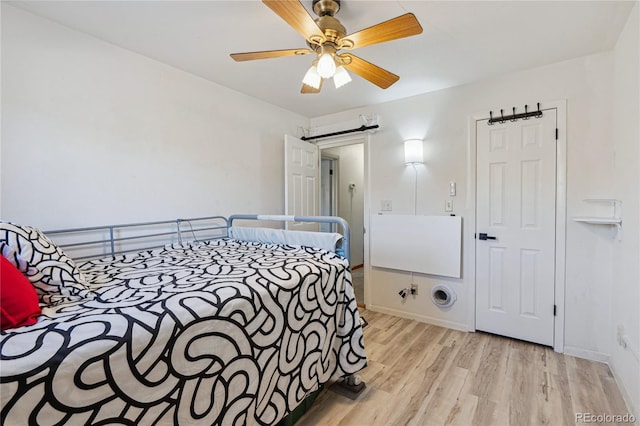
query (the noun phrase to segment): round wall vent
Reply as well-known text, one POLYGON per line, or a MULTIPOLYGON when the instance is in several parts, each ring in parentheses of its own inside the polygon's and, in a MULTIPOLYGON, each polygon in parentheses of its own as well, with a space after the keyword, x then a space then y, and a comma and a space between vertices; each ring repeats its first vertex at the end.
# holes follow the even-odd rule
POLYGON ((437 285, 432 288, 431 293, 431 299, 435 305, 441 308, 449 308, 455 303, 456 299, 456 295, 454 291, 449 287, 445 285, 437 285))

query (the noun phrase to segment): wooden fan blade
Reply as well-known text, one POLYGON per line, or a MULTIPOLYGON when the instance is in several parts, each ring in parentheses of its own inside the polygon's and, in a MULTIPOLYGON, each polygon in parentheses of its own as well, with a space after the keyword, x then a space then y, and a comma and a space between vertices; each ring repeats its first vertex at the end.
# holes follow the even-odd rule
POLYGON ((274 58, 288 56, 293 56, 310 54, 314 52, 309 49, 302 48, 302 49, 273 50, 267 51, 250 52, 242 53, 234 53, 229 55, 236 61, 246 61, 264 59, 274 58))
POLYGON ((278 15, 292 27, 307 40, 311 41, 312 39, 324 41, 325 39, 323 31, 318 26, 301 3, 297 0, 263 0, 263 3, 269 7, 274 12, 278 15))
POLYGON ((346 36, 342 40, 347 39, 353 42, 355 48, 389 41, 415 35, 422 33, 423 29, 417 20, 414 14, 408 13, 346 36))
POLYGON ((300 93, 305 94, 315 94, 320 93, 321 89, 322 89, 323 79, 320 81, 320 85, 318 89, 315 88, 306 84, 303 84, 302 88, 300 93))
POLYGON ((399 76, 396 75, 367 61, 349 53, 347 54, 339 55, 342 57, 347 57, 351 58, 351 62, 347 64, 344 64, 344 67, 362 77, 381 88, 386 89, 399 80, 399 76))

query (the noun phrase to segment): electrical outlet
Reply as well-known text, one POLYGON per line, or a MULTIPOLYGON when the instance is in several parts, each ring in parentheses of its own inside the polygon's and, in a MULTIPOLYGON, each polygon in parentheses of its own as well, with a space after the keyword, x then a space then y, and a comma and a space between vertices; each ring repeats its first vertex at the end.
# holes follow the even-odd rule
POLYGON ((445 205, 445 212, 452 212, 453 210, 453 200, 446 200, 445 205))
POLYGON ((390 200, 382 200, 381 203, 381 211, 392 211, 392 201, 390 200))
POLYGON ((416 296, 418 293, 418 286, 415 284, 411 284, 410 289, 411 294, 414 296, 416 296))

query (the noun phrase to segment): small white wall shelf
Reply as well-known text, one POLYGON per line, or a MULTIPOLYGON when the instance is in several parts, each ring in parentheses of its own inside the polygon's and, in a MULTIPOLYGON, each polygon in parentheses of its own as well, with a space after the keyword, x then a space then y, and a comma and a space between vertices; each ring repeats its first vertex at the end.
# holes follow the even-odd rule
POLYGON ((607 225, 614 226, 619 239, 622 224, 621 209, 622 205, 622 201, 617 199, 585 199, 584 202, 594 205, 594 207, 591 209, 595 214, 591 216, 585 216, 573 217, 573 221, 599 225, 607 225), (595 206, 596 204, 600 205, 599 207, 595 206))
POLYGON ((621 225, 621 219, 617 218, 611 218, 591 217, 574 217, 573 220, 579 222, 584 222, 592 224, 615 225, 621 225))

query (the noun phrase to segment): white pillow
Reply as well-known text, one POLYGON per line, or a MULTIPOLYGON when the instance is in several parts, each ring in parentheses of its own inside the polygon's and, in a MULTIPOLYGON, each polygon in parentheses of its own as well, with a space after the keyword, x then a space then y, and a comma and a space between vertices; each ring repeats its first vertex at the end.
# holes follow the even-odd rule
POLYGON ((229 230, 230 237, 236 239, 244 241, 268 243, 291 245, 304 246, 319 248, 332 252, 336 252, 336 245, 341 238, 342 240, 342 235, 338 233, 329 233, 305 231, 295 231, 269 228, 253 227, 231 227, 229 230))

